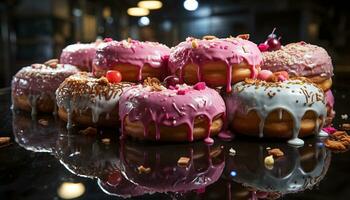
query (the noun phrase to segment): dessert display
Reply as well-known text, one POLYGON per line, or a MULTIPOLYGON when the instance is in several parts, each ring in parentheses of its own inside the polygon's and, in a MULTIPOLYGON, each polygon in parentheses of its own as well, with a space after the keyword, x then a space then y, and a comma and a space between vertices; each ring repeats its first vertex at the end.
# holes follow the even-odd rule
MULTIPOLYGON (((205 82, 200 82, 192 86, 184 84, 179 84, 171 85, 167 88, 161 84, 159 80, 154 78, 149 78, 145 80, 143 85, 139 84, 131 87, 122 94, 119 101, 119 115, 121 122, 121 126, 122 136, 131 136, 143 140, 168 141, 191 141, 203 139, 210 144, 214 141, 210 137, 217 135, 222 128, 225 118, 225 105, 223 100, 217 91, 206 86, 205 82)), ((176 81, 170 81, 167 77, 168 83, 176 81)))
POLYGON ((204 82, 211 87, 226 87, 228 92, 231 91, 231 84, 244 80, 246 78, 255 78, 260 68, 262 60, 262 56, 256 44, 248 40, 250 35, 239 35, 241 36, 227 38, 205 37, 202 39, 198 39, 189 37, 183 42, 172 48, 169 59, 169 69, 172 74, 176 74, 184 82, 188 84, 195 84, 198 82, 204 82))
POLYGON ((283 80, 274 82, 270 82, 263 80, 255 79, 247 79, 234 85, 232 92, 225 97, 228 110, 229 121, 233 130, 237 133, 262 137, 279 138, 287 138, 289 143, 295 145, 303 145, 303 141, 298 138, 314 134, 322 135, 321 129, 323 126, 326 116, 326 106, 324 94, 321 88, 305 79, 287 79, 282 76, 283 80))
POLYGON ((98 126, 115 127, 119 124, 118 109, 118 103, 121 96, 127 87, 131 86, 131 83, 121 82, 121 79, 119 75, 113 76, 113 74, 118 74, 118 72, 110 71, 107 77, 95 78, 90 73, 82 72, 69 77, 57 88, 56 94, 58 109, 58 114, 60 118, 67 122, 67 127, 70 128, 75 124, 86 126, 92 126, 96 125, 98 126))
POLYGON ((101 42, 102 41, 97 41, 94 43, 78 43, 69 45, 63 49, 61 53, 59 62, 62 64, 69 64, 73 65, 77 67, 82 71, 91 71, 92 69, 92 63, 95 56, 97 47, 101 42))
POLYGON ((58 64, 56 59, 52 59, 43 64, 33 64, 30 66, 24 67, 19 71, 15 75, 12 80, 12 98, 13 108, 28 111, 35 115, 39 112, 48 113, 56 112, 56 103, 55 92, 59 85, 69 76, 79 72, 79 69, 74 66, 67 64, 58 64))
POLYGON ((135 82, 141 81, 148 77, 155 77, 161 80, 166 77, 167 69, 167 63, 170 51, 168 47, 162 44, 155 42, 143 42, 131 39, 120 41, 114 41, 111 39, 105 39, 103 43, 98 47, 93 64, 93 71, 96 76, 102 76, 109 70, 118 70, 122 75, 124 81, 135 82))

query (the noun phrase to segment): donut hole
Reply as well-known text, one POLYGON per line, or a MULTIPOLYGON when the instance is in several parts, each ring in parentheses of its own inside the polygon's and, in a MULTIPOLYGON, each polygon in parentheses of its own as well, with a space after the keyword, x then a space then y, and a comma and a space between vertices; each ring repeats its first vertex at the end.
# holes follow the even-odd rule
POLYGON ((301 168, 305 173, 312 172, 315 168, 317 165, 318 161, 316 156, 314 147, 312 146, 308 146, 298 149, 300 156, 300 164, 301 168))
MULTIPOLYGON (((227 77, 228 67, 226 63, 222 61, 209 61, 204 64, 200 66, 194 63, 189 63, 183 67, 183 79, 185 83, 190 84, 194 84, 200 81, 204 81, 208 86, 214 87, 225 86, 227 83, 227 77)), ((231 79, 231 83, 235 83, 243 80, 247 78, 251 77, 251 71, 252 67, 245 62, 240 62, 242 63, 232 65, 231 79)), ((180 76, 179 72, 176 73, 180 76)))
MULTIPOLYGON (((129 135, 135 138, 143 140, 143 139, 156 141, 156 129, 155 122, 150 123, 147 128, 148 131, 145 137, 144 135, 144 124, 140 121, 131 121, 127 115, 124 121, 124 130, 125 134, 129 135)), ((187 124, 182 124, 174 127, 172 126, 158 125, 160 136, 159 141, 173 141, 180 142, 189 140, 189 134, 190 130, 187 124)), ((208 122, 209 122, 207 118, 200 115, 195 118, 193 126, 193 139, 195 140, 202 139, 207 137, 208 122)), ((214 136, 218 134, 222 127, 223 123, 222 114, 220 114, 213 118, 212 123, 210 127, 210 136, 214 136)))

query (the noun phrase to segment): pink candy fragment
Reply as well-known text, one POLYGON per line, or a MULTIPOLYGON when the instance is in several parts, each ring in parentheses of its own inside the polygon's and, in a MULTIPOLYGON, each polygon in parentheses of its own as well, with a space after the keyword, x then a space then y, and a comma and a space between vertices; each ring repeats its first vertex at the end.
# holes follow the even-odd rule
POLYGON ((185 95, 186 94, 186 90, 178 90, 177 93, 179 95, 185 95))
POLYGON ((262 52, 268 51, 269 47, 269 45, 264 43, 262 43, 258 45, 259 50, 262 52))
POLYGON ((261 80, 265 80, 265 81, 269 79, 273 74, 270 70, 261 70, 259 73, 257 78, 261 80))
POLYGON ((207 87, 206 86, 205 82, 199 82, 193 86, 194 89, 199 90, 203 90, 207 87))
POLYGON ((110 42, 114 40, 111 38, 104 38, 105 39, 102 41, 106 42, 110 42))
POLYGON ((322 128, 322 130, 328 133, 328 134, 332 134, 338 130, 331 126, 329 126, 327 127, 322 128))

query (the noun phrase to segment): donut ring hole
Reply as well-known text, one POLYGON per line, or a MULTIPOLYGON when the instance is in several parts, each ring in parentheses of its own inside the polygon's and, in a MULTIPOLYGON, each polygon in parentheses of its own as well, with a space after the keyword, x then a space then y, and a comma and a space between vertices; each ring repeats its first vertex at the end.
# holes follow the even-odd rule
MULTIPOLYGON (((144 133, 144 126, 142 122, 138 120, 139 121, 131 121, 127 115, 124 121, 124 133, 138 139, 142 140, 146 139, 147 140, 151 140, 156 141, 156 127, 154 122, 151 122, 148 126, 148 132, 145 138, 144 133)), ((177 126, 171 126, 159 125, 160 136, 159 141, 173 141, 177 142, 188 141, 189 127, 185 124, 181 124, 177 126)), ((198 116, 194 119, 193 136, 194 140, 202 139, 207 137, 207 130, 208 120, 206 117, 198 116)), ((218 134, 222 127, 223 123, 222 114, 219 114, 214 118, 210 127, 210 136, 214 136, 218 134)))
MULTIPOLYGON (((119 71, 122 75, 122 79, 123 81, 132 82, 138 82, 139 80, 139 75, 140 67, 135 65, 127 64, 118 64, 111 68, 111 70, 115 70, 119 71)), ((166 71, 164 67, 152 67, 152 66, 148 64, 144 64, 144 65, 141 69, 141 80, 143 80, 148 77, 155 77, 160 79, 161 81, 164 77, 164 74, 166 74, 166 71)))
MULTIPOLYGON (((200 81, 204 81, 208 85, 212 87, 226 86, 227 82, 227 77, 228 67, 226 63, 222 61, 210 61, 200 66, 198 64, 192 63, 187 64, 183 68, 183 79, 185 83, 190 84, 194 84, 200 81)), ((231 79, 231 83, 235 83, 243 80, 252 76, 251 71, 252 67, 245 62, 240 62, 242 63, 232 65, 231 79)), ((178 70, 176 75, 180 75, 180 70, 178 70)))
MULTIPOLYGON (((265 120, 264 124, 263 135, 264 137, 285 138, 290 138, 294 135, 292 131, 294 126, 294 122, 292 117, 290 113, 283 109, 276 109, 269 113, 265 120)), ((251 110, 248 114, 244 114, 237 112, 233 121, 233 129, 237 132, 248 135, 259 136, 259 130, 260 118, 255 110, 251 110)), ((304 137, 313 134, 318 123, 319 127, 316 128, 322 127, 322 115, 318 119, 315 112, 308 110, 304 115, 301 121, 299 134, 298 137, 304 137)))
POLYGON ((316 154, 315 153, 315 147, 311 146, 306 146, 306 147, 299 149, 300 159, 300 165, 302 170, 307 173, 311 172, 315 169, 318 162, 318 159, 316 154))

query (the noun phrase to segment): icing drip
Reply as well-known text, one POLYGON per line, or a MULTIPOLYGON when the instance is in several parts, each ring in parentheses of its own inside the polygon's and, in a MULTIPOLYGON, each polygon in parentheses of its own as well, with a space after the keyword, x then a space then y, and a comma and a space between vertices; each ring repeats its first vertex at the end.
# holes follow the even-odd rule
MULTIPOLYGON (((243 114, 247 114, 251 111, 256 111, 256 112, 260 119, 259 130, 259 136, 263 138, 264 132, 265 120, 270 113, 277 110, 279 119, 282 119, 282 110, 289 113, 293 120, 292 139, 287 142, 296 145, 302 145, 303 141, 298 138, 302 118, 307 111, 313 111, 316 115, 317 118, 321 118, 323 125, 326 115, 325 97, 322 90, 315 85, 301 80, 296 79, 294 80, 289 80, 282 82, 268 82, 256 80, 252 83, 240 82, 233 86, 233 92, 225 97, 229 114, 228 118, 231 122, 234 117, 234 113, 239 112, 243 114), (234 105, 231 108, 230 105, 234 105)), ((315 132, 319 135, 322 127, 316 124, 315 132)))
POLYGON ((180 70, 180 79, 183 81, 184 74, 183 69, 185 66, 192 63, 198 66, 197 75, 198 82, 203 81, 202 67, 210 61, 221 61, 226 64, 226 80, 227 92, 231 91, 232 69, 235 65, 245 62, 251 66, 251 74, 252 78, 256 78, 256 68, 262 63, 262 56, 256 44, 244 39, 231 37, 222 39, 217 38, 209 40, 201 40, 193 38, 188 38, 175 47, 172 48, 169 59, 169 68, 171 73, 175 74, 180 70), (194 42, 197 45, 193 45, 194 42))
POLYGON ((120 96, 123 92, 126 86, 127 87, 132 85, 129 83, 125 83, 113 84, 109 83, 107 79, 103 78, 98 79, 91 76, 91 74, 85 73, 81 73, 71 76, 64 81, 56 91, 57 99, 57 103, 59 107, 63 107, 68 113, 67 128, 72 128, 72 121, 73 113, 78 115, 88 110, 91 111, 92 122, 96 124, 99 120, 99 117, 103 114, 107 116, 118 107, 118 103, 120 96))
POLYGON ((149 133, 149 126, 154 122, 155 130, 156 140, 160 140, 160 125, 174 127, 172 126, 186 125, 188 128, 188 141, 193 141, 193 131, 195 120, 198 116, 202 119, 207 119, 208 123, 206 129, 206 136, 207 140, 211 140, 210 135, 210 127, 213 119, 219 115, 225 115, 225 105, 220 95, 214 90, 207 87, 203 89, 197 90, 190 86, 185 84, 175 86, 179 89, 164 89, 160 91, 154 91, 150 86, 140 85, 133 86, 124 92, 119 101, 119 114, 122 125, 121 131, 123 136, 125 134, 124 127, 124 123, 126 116, 132 122, 138 121, 142 122, 144 129, 144 136, 147 137, 149 133), (178 91, 183 91, 185 92, 179 96, 178 91))
POLYGON ((12 96, 27 96, 29 100, 29 103, 32 109, 32 115, 36 115, 38 111, 37 106, 37 101, 41 99, 48 99, 52 101, 54 106, 52 111, 54 114, 56 113, 55 92, 61 83, 69 76, 78 72, 79 70, 74 66, 66 64, 58 64, 53 67, 48 65, 42 64, 33 64, 32 66, 24 67, 13 77, 12 84, 12 96))
POLYGON ((110 69, 120 64, 129 64, 138 67, 138 73, 137 75, 138 81, 142 80, 142 69, 146 63, 153 68, 162 68, 166 71, 167 61, 169 56, 170 50, 168 47, 162 44, 154 42, 142 42, 135 40, 125 40, 121 41, 111 41, 100 44, 96 52, 96 56, 93 62, 95 72, 101 71, 105 71, 110 69))
POLYGON ((281 47, 281 49, 274 51, 269 51, 263 52, 263 64, 260 68, 270 70, 274 72, 279 71, 287 71, 290 75, 297 76, 320 76, 330 78, 333 74, 333 67, 331 59, 326 50, 321 47, 314 45, 308 44, 304 42, 300 42, 296 43, 292 43, 281 47))

